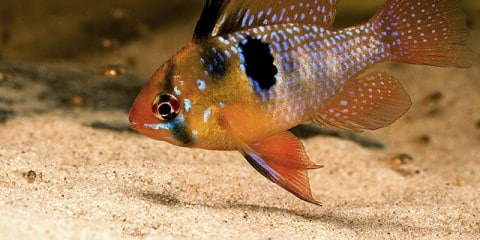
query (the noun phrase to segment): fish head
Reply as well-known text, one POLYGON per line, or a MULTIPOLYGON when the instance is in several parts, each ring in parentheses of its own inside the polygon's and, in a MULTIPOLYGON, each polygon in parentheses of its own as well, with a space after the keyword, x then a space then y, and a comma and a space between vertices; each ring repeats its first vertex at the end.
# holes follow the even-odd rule
POLYGON ((208 95, 206 87, 209 80, 206 77, 200 59, 200 51, 198 45, 194 44, 189 44, 161 66, 152 76, 137 97, 131 109, 129 116, 129 120, 132 128, 138 132, 153 139, 164 141, 175 145, 192 147, 196 145, 200 137, 197 135, 206 131, 212 127, 208 124, 214 124, 211 119, 215 113, 208 95))

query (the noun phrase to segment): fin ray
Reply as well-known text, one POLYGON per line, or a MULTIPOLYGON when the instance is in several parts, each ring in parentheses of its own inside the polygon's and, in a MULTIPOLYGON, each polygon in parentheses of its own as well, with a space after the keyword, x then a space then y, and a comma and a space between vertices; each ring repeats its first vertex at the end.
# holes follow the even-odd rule
POLYGON ((305 201, 316 204, 321 205, 321 203, 314 199, 310 187, 307 170, 323 167, 312 162, 308 159, 302 144, 291 132, 286 132, 281 134, 261 140, 261 141, 244 147, 242 153, 250 164, 265 177, 275 183, 292 193, 299 198, 305 201))
POLYGON ((198 40, 210 38, 238 31, 261 26, 290 23, 314 24, 320 27, 331 28, 336 14, 337 0, 281 0, 273 2, 269 1, 247 0, 240 1, 218 0, 207 0, 194 32, 193 40, 198 40))
POLYGON ((227 0, 206 0, 201 14, 196 24, 193 36, 194 41, 199 39, 206 38, 210 37, 210 35, 217 22, 229 1, 227 0))
POLYGON ((426 0, 422 1, 414 0, 388 0, 383 7, 375 15, 370 22, 377 26, 378 31, 382 33, 382 41, 388 45, 392 54, 391 60, 404 63, 419 64, 446 67, 469 67, 473 64, 474 56, 472 50, 464 45, 468 37, 468 32, 466 22, 466 17, 461 7, 460 1, 452 0, 426 0))
POLYGON ((344 91, 335 98, 324 105, 317 115, 311 120, 315 123, 355 131, 360 131, 364 129, 373 130, 387 126, 391 124, 403 115, 409 108, 411 104, 410 98, 401 85, 394 77, 386 73, 370 73, 351 83, 346 85, 344 91))

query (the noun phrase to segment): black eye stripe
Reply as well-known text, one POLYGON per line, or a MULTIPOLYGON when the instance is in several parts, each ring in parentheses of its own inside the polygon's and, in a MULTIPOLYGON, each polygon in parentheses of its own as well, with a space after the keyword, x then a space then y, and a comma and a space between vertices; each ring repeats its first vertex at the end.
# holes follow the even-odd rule
POLYGON ((160 97, 159 102, 163 103, 164 102, 169 102, 169 100, 173 97, 169 94, 161 94, 160 97))

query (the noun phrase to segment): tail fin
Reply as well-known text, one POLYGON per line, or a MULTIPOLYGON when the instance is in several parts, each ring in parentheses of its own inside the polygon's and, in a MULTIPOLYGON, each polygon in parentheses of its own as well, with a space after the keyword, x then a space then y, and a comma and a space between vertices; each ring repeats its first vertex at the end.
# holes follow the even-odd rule
POLYGON ((474 58, 473 53, 468 47, 464 45, 468 36, 468 31, 466 25, 466 17, 462 9, 458 0, 387 0, 384 7, 377 12, 370 22, 375 25, 382 37, 382 41, 389 46, 392 61, 415 64, 430 65, 436 66, 467 67, 471 66, 474 58))

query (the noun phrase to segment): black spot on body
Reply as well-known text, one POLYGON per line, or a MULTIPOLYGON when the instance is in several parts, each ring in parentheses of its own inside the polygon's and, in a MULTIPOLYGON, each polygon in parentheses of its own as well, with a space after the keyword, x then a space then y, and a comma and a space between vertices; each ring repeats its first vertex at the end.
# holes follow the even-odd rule
POLYGON ((204 70, 208 75, 213 77, 213 80, 220 80, 226 73, 228 69, 228 63, 227 58, 224 53, 220 50, 209 44, 206 44, 203 49, 201 53, 201 60, 204 70))
POLYGON ((172 134, 176 140, 177 140, 185 146, 188 146, 192 144, 193 142, 192 136, 190 134, 188 130, 188 127, 182 122, 178 122, 174 124, 172 130, 171 128, 172 134))
POLYGON ((271 53, 270 48, 268 43, 265 43, 258 39, 248 38, 239 44, 243 58, 243 62, 242 63, 245 67, 247 76, 252 80, 256 82, 261 90, 269 90, 276 82, 275 76, 278 72, 278 70, 274 64, 274 58, 271 53))

